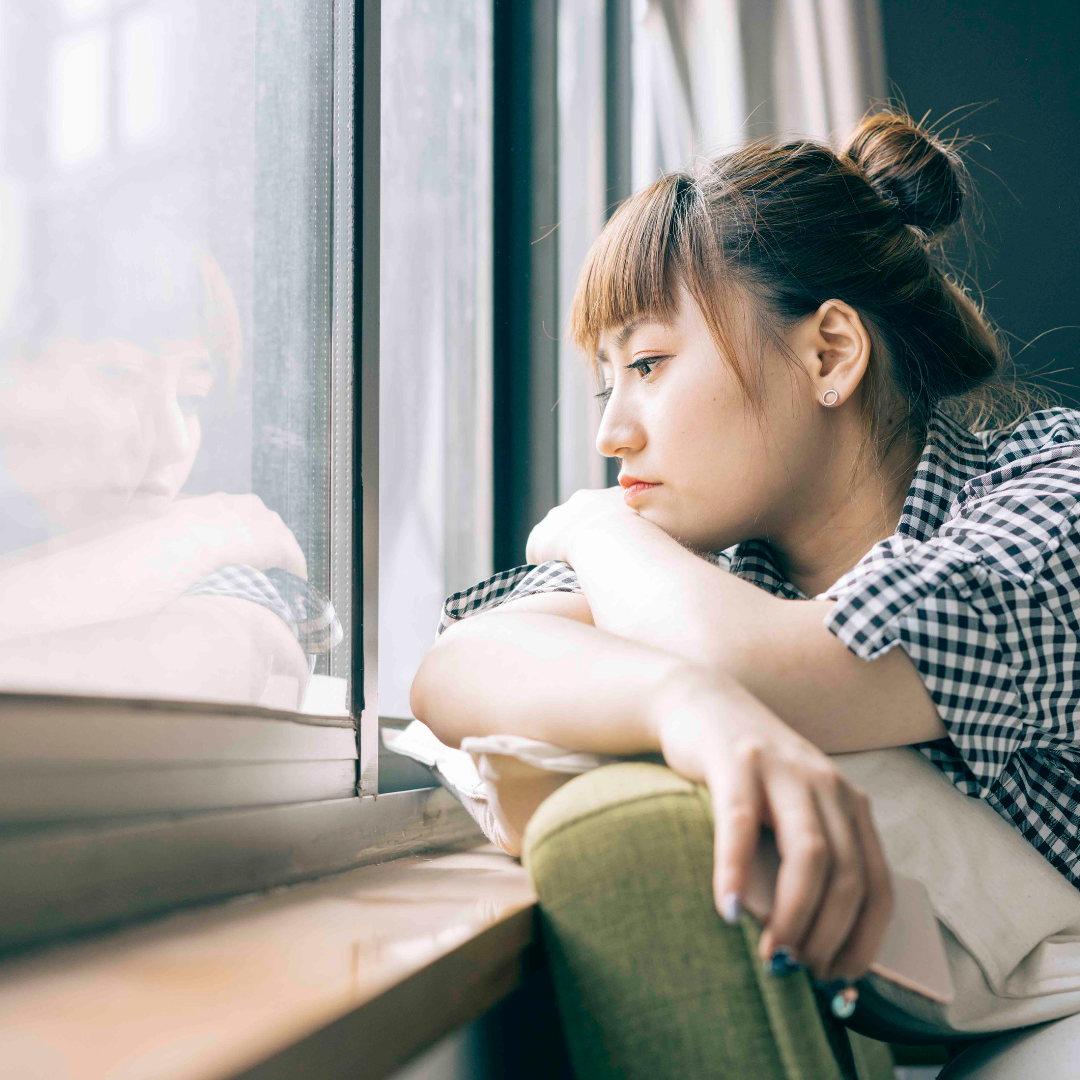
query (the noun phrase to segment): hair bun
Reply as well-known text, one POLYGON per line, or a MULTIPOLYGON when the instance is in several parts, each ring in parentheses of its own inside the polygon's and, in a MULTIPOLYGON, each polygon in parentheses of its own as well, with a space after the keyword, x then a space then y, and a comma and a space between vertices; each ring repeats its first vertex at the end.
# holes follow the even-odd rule
POLYGON ((904 223, 919 228, 931 240, 940 238, 960 217, 964 195, 963 179, 965 171, 959 156, 942 144, 906 114, 886 110, 864 118, 853 133, 843 152, 881 197, 895 206, 904 223))

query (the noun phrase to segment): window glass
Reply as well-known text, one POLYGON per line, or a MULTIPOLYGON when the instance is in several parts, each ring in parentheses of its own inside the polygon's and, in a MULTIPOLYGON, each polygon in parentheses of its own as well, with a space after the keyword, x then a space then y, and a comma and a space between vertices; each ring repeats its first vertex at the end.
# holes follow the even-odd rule
POLYGON ((408 717, 408 687, 419 663, 432 642, 443 597, 491 572, 490 188, 491 0, 461 0, 453 4, 431 4, 423 0, 388 0, 382 6, 380 457, 379 712, 385 716, 408 717))
POLYGON ((267 3, 251 0, 0 0, 0 689, 178 697, 332 711, 344 701, 344 686, 326 679, 341 636, 330 599, 350 586, 329 576, 334 538, 328 514, 330 458, 332 0, 267 3))
POLYGON ((559 221, 556 238, 558 244, 560 317, 558 423, 559 447, 558 472, 560 502, 582 488, 600 488, 607 484, 607 465, 594 446, 600 418, 596 378, 587 360, 571 342, 569 323, 570 304, 583 261, 604 223, 606 212, 618 199, 606 188, 605 129, 605 0, 581 0, 573 4, 560 4, 558 16, 558 57, 559 221))

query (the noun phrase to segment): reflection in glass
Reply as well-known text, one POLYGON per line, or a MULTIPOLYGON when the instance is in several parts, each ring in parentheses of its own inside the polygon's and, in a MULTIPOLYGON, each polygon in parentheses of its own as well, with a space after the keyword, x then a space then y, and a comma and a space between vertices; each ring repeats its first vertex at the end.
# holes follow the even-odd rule
POLYGON ((0 2, 0 580, 0 689, 163 696, 303 708, 313 672, 322 672, 342 633, 327 595, 348 587, 328 579, 330 536, 327 508, 328 229, 330 73, 329 2, 267 6, 251 0, 224 5, 208 0, 146 0, 121 4, 0 2))

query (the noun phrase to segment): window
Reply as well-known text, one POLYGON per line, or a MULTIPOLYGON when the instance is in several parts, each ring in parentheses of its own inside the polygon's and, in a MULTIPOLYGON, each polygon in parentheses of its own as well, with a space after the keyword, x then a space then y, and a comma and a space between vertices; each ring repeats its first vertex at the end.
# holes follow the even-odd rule
MULTIPOLYGON (((473 823, 445 791, 400 792, 377 799, 376 650, 378 555, 378 335, 380 4, 336 0, 40 0, 0 0, 0 710, 0 949, 193 901, 285 883, 475 834, 473 823)), ((447 237, 443 259, 452 264, 458 236, 447 237)))

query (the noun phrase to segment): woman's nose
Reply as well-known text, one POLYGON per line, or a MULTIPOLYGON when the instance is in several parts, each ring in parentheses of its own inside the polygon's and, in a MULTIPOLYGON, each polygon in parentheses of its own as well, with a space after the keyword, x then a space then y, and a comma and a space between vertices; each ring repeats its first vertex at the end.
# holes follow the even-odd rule
POLYGON ((151 418, 151 457, 155 464, 168 464, 185 459, 190 451, 191 437, 186 417, 175 394, 165 391, 160 394, 150 406, 151 418))
POLYGON ((639 451, 645 446, 645 430, 617 389, 614 390, 605 407, 597 434, 596 445, 599 454, 608 457, 624 457, 628 454, 639 451))

